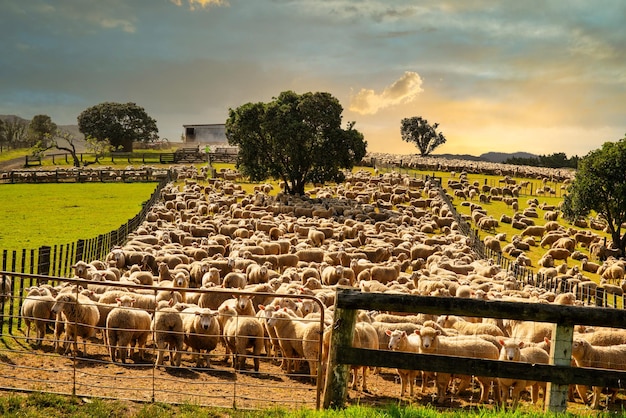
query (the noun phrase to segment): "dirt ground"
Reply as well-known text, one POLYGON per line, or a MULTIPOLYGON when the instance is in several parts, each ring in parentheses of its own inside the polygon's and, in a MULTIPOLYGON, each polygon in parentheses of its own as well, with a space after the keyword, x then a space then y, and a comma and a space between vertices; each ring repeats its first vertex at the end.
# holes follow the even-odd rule
MULTIPOLYGON (((92 340, 87 344, 87 357, 77 358, 55 353, 50 341, 46 341, 42 348, 32 349, 18 330, 17 336, 3 336, 0 352, 0 389, 24 391, 45 391, 89 397, 99 397, 146 402, 187 403, 230 408, 255 409, 279 406, 292 409, 316 407, 316 384, 307 375, 307 367, 298 375, 287 376, 278 363, 264 356, 260 359, 260 372, 254 372, 251 360, 246 361, 246 370, 236 373, 225 360, 223 348, 219 346, 213 353, 210 368, 196 368, 189 353, 184 354, 180 368, 166 367, 153 367, 155 356, 150 345, 143 361, 136 354, 124 364, 111 362, 100 340, 92 340)), ((471 410, 481 408, 493 408, 493 395, 489 404, 477 404, 481 390, 476 382, 460 396, 448 396, 441 405, 436 405, 432 385, 428 388, 426 394, 422 394, 419 389, 421 383, 418 378, 414 397, 399 399, 400 381, 395 369, 382 369, 377 373, 368 375, 368 391, 350 390, 348 396, 348 404, 374 405, 397 404, 433 405, 444 410, 471 410)), ((591 411, 579 401, 575 403, 568 403, 568 412, 585 415, 594 415, 591 411)), ((525 392, 520 408, 525 411, 541 412, 541 406, 531 404, 529 394, 525 392)), ((621 411, 626 405, 621 396, 605 410, 621 411)))

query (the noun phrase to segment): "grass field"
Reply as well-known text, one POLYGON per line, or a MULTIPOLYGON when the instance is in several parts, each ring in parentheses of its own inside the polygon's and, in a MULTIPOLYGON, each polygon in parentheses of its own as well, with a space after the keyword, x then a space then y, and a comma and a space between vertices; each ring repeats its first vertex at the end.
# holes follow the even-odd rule
POLYGON ((114 230, 138 213, 142 208, 142 203, 148 199, 156 187, 156 183, 134 183, 130 184, 110 183, 88 183, 86 184, 9 184, 0 186, 1 217, 0 228, 0 249, 16 250, 36 248, 42 245, 61 244, 72 242, 78 239, 88 239, 114 230))

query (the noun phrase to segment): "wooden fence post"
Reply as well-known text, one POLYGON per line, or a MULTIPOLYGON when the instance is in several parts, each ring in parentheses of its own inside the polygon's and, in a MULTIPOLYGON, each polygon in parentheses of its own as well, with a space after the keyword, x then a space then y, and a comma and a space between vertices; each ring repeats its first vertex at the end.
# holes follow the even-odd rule
POLYGON ((42 246, 39 248, 38 267, 37 274, 42 275, 49 275, 50 271, 50 260, 51 246, 42 246))
MULTIPOLYGON (((331 332, 327 371, 326 372, 326 382, 324 394, 323 408, 344 408, 347 396, 348 383, 350 376, 350 366, 337 361, 340 348, 343 347, 352 346, 357 311, 353 309, 349 310, 346 309, 336 308, 331 332)), ((341 292, 341 288, 337 288, 337 293, 341 292)))
MULTIPOLYGON (((572 345, 574 328, 573 325, 563 325, 555 324, 553 331, 553 336, 551 346, 551 351, 550 355, 552 364, 559 366, 570 366, 571 362, 572 345)), ((545 404, 549 412, 562 413, 566 412, 568 396, 568 384, 561 385, 550 382, 547 383, 545 404)))

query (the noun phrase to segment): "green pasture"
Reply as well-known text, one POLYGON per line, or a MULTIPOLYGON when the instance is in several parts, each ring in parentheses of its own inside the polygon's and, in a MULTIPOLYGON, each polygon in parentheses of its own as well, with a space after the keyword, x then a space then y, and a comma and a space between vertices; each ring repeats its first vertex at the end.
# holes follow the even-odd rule
POLYGON ((280 407, 260 410, 243 410, 203 407, 192 404, 171 405, 160 403, 149 403, 143 404, 126 401, 82 398, 34 392, 30 394, 7 393, 0 396, 0 414, 4 417, 47 417, 51 416, 66 417, 90 417, 163 418, 167 417, 200 418, 230 417, 235 418, 267 418, 271 417, 288 418, 462 418, 493 418, 498 417, 521 418, 534 418, 590 416, 602 417, 621 416, 609 411, 595 411, 583 410, 562 414, 547 413, 520 408, 516 411, 505 411, 484 407, 454 410, 435 409, 434 407, 391 403, 381 406, 354 405, 343 409, 316 410, 308 409, 288 410, 280 407))
POLYGON ((63 184, 8 184, 0 185, 0 212, 2 219, 0 223, 0 250, 16 250, 37 248, 42 245, 66 244, 81 239, 89 239, 116 229, 140 212, 143 202, 149 199, 156 187, 156 183, 85 183, 75 184, 65 183, 63 184))

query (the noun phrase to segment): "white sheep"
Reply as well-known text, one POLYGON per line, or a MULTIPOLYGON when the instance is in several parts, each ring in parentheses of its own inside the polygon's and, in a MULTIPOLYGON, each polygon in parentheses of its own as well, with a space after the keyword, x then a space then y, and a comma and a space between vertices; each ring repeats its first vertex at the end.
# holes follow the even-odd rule
POLYGON ((99 310, 91 300, 81 294, 77 295, 73 293, 60 293, 55 299, 55 302, 51 309, 51 313, 56 316, 55 335, 55 351, 59 348, 61 321, 65 330, 64 347, 64 353, 68 353, 70 349, 70 341, 73 341, 73 348, 75 355, 78 351, 77 344, 77 337, 80 336, 83 340, 83 355, 86 355, 86 339, 95 336, 96 330, 96 326, 99 320, 99 310))
POLYGON ((152 323, 152 330, 154 334, 156 348, 158 351, 157 356, 156 365, 162 365, 165 357, 165 351, 169 351, 170 355, 170 365, 180 367, 181 355, 183 349, 184 335, 184 331, 182 319, 178 310, 173 307, 174 303, 171 299, 170 301, 161 301, 157 304, 152 323))
MULTIPOLYGON (((514 339, 507 340, 501 339, 499 341, 502 346, 499 358, 502 361, 509 361, 548 364, 550 359, 548 353, 543 349, 534 346, 524 347, 525 343, 514 339)), ((528 386, 532 386, 531 395, 532 402, 535 404, 538 399, 539 386, 543 387, 545 397, 545 383, 543 383, 512 378, 498 378, 498 384, 503 408, 507 408, 509 396, 512 402, 511 408, 516 409, 520 398, 521 392, 528 386)))
POLYGON ((309 363, 309 373, 313 376, 317 376, 317 362, 319 355, 319 343, 321 335, 320 325, 318 321, 310 322, 306 323, 300 322, 301 318, 295 317, 289 314, 287 309, 283 308, 275 311, 271 313, 271 317, 267 321, 268 328, 274 326, 288 374, 298 371, 296 365, 300 357, 309 363))
POLYGON ((496 325, 490 323, 476 322, 469 322, 457 316, 447 315, 441 315, 436 323, 444 328, 452 328, 456 330, 461 334, 466 335, 475 335, 484 334, 496 336, 504 336, 503 331, 496 325))
POLYGON ((219 315, 225 318, 219 322, 224 323, 223 330, 224 339, 228 349, 232 354, 232 361, 233 367, 237 370, 242 370, 245 366, 246 358, 248 355, 247 349, 252 348, 251 358, 253 358, 254 370, 258 372, 260 363, 260 356, 264 343, 264 331, 263 326, 259 320, 254 317, 243 316, 239 316, 233 307, 226 305, 219 315))
POLYGON ((196 360, 197 367, 201 367, 203 363, 210 368, 210 352, 215 349, 221 336, 220 327, 219 323, 217 319, 218 312, 214 310, 190 307, 182 311, 184 334, 184 343, 185 347, 192 350, 194 359, 196 360))
POLYGON ((111 361, 115 362, 118 355, 122 363, 125 363, 129 346, 132 348, 136 344, 141 359, 144 358, 145 345, 151 332, 151 317, 149 313, 143 310, 132 308, 135 300, 132 296, 123 296, 117 300, 118 306, 110 311, 106 320, 106 333, 111 361))
POLYGON ((55 318, 52 314, 52 307, 55 303, 55 299, 49 291, 45 290, 40 292, 38 288, 36 294, 34 290, 30 291, 24 300, 21 309, 21 315, 27 328, 26 343, 30 340, 31 324, 34 324, 37 335, 35 342, 36 346, 42 345, 45 337, 46 326, 55 318))
MULTIPOLYGON (((498 358, 499 354, 498 350, 494 344, 481 338, 453 337, 447 337, 441 336, 441 331, 428 327, 424 327, 414 333, 420 336, 420 353, 458 356, 474 358, 489 359, 494 360, 498 358)), ((451 374, 445 373, 437 373, 436 380, 438 403, 443 402, 451 376, 451 374)), ((494 379, 482 377, 475 377, 481 388, 481 393, 480 402, 484 402, 488 401, 489 383, 494 379)), ((470 377, 465 375, 460 375, 461 381, 457 390, 457 394, 462 391, 470 384, 470 377)))
MULTIPOLYGON (((572 356, 577 367, 584 367, 619 370, 626 370, 626 364, 624 360, 626 357, 626 344, 615 345, 611 346, 595 346, 584 339, 580 338, 575 338, 572 345, 572 356)), ((603 387, 595 385, 592 389, 591 408, 596 409, 598 408, 603 387)), ((586 390, 582 393, 581 387, 579 387, 579 394, 583 400, 586 400, 586 390)))
MULTIPOLYGON (((397 351, 419 353, 420 339, 415 333, 407 333, 406 331, 398 329, 392 330, 388 329, 384 332, 389 338, 388 347, 390 350, 397 351)), ((397 369, 397 372, 400 377, 401 383, 401 388, 400 397, 403 397, 406 390, 407 382, 409 386, 409 396, 414 396, 414 382, 416 377, 420 372, 416 370, 402 369, 397 369)))

